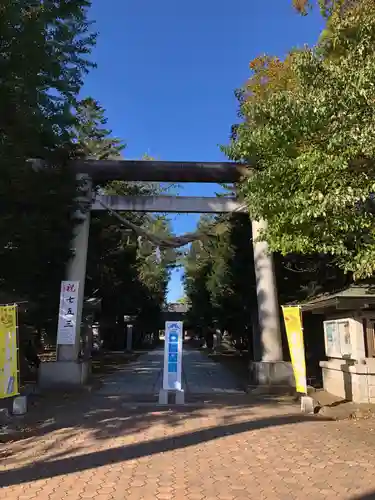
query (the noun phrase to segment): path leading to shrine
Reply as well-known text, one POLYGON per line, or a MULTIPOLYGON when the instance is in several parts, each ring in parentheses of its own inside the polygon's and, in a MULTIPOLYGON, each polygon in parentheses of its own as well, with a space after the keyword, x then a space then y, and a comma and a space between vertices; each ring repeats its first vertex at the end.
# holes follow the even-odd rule
MULTIPOLYGON (((163 364, 163 349, 157 349, 141 356, 134 362, 130 364, 123 370, 107 378, 99 392, 102 396, 120 396, 135 401, 157 401, 162 382, 163 364)), ((230 371, 220 364, 213 361, 204 354, 197 350, 185 349, 183 353, 182 376, 183 387, 186 393, 187 401, 191 399, 204 401, 208 397, 231 395, 245 395, 240 385, 230 371)))
POLYGON ((336 499, 349 500, 375 498, 375 477, 373 471, 375 460, 375 420, 335 422, 301 415, 297 406, 287 399, 261 398, 244 394, 231 374, 199 352, 187 351, 184 358, 184 384, 192 402, 182 407, 161 407, 153 402, 161 382, 162 351, 152 351, 107 379, 99 390, 51 409, 49 415, 43 415, 43 423, 34 436, 24 440, 0 446, 0 499, 76 500, 80 499, 107 500, 164 500, 305 499, 336 499), (198 398, 212 400, 211 404, 197 404, 198 398), (220 394, 218 399, 207 397, 220 394))

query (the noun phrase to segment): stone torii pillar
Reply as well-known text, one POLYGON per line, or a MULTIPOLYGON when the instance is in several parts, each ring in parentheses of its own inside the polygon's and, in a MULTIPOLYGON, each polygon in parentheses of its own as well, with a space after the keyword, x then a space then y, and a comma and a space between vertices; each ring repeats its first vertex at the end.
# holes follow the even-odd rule
POLYGON ((83 175, 77 175, 77 182, 81 183, 81 196, 76 199, 80 206, 76 212, 77 222, 73 232, 72 247, 73 254, 66 268, 65 281, 79 281, 76 322, 75 341, 75 345, 60 345, 58 349, 58 360, 65 361, 77 361, 80 349, 80 338, 84 297, 89 235, 91 219, 92 187, 91 179, 87 176, 83 175))
POLYGON ((268 248, 268 244, 264 241, 257 241, 260 235, 267 227, 267 221, 252 221, 254 260, 259 328, 259 334, 254 343, 254 360, 251 364, 251 383, 258 386, 276 386, 291 387, 294 383, 293 371, 290 363, 283 361, 282 338, 280 324, 280 310, 278 302, 276 278, 275 277, 273 257, 268 248))
POLYGON ((85 282, 89 235, 91 216, 92 192, 92 180, 86 175, 77 175, 77 182, 81 184, 79 195, 76 200, 80 206, 75 215, 78 220, 73 232, 71 247, 73 254, 67 266, 65 276, 65 281, 73 281, 79 283, 77 302, 77 309, 74 336, 74 344, 66 345, 63 344, 57 345, 57 361, 53 363, 41 363, 39 371, 39 383, 41 387, 56 386, 80 386, 86 382, 90 371, 90 361, 79 359, 80 348, 81 344, 81 330, 85 282))

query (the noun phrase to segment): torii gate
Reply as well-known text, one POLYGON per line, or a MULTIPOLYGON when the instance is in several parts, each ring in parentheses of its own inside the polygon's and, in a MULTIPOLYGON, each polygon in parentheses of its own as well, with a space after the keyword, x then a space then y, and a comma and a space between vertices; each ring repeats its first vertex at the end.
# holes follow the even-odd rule
MULTIPOLYGON (((56 363, 41 364, 40 385, 63 384, 77 385, 85 382, 88 374, 88 364, 79 360, 80 331, 83 305, 91 210, 104 210, 101 200, 113 210, 120 211, 207 213, 223 213, 237 211, 246 211, 237 199, 225 197, 184 197, 160 196, 154 197, 144 196, 98 196, 93 201, 91 185, 99 182, 115 180, 147 182, 232 183, 239 182, 244 172, 244 165, 227 162, 172 162, 141 160, 77 160, 71 165, 78 178, 86 180, 87 189, 84 198, 79 198, 90 208, 81 216, 81 223, 76 226, 72 247, 74 256, 68 266, 65 280, 79 282, 78 304, 74 345, 59 345, 56 363)), ((260 233, 267 225, 264 221, 252 221, 255 272, 260 338, 255 339, 256 358, 252 364, 254 383, 265 385, 288 385, 291 377, 291 367, 283 359, 279 309, 272 255, 268 253, 267 243, 255 241, 260 233)))

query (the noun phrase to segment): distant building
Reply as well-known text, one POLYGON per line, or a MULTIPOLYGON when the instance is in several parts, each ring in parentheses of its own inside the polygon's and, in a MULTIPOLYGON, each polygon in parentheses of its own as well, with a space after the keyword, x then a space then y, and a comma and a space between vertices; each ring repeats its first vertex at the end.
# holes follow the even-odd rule
POLYGON ((163 310, 163 320, 166 321, 184 321, 186 314, 190 307, 189 304, 175 302, 177 303, 171 303, 167 304, 165 308, 163 310))

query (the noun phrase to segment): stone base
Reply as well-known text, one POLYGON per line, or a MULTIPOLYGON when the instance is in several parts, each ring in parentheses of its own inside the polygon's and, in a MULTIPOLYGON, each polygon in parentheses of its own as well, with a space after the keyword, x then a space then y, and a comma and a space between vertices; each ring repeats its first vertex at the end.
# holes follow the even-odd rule
POLYGON ((371 358, 365 358, 361 360, 331 359, 319 362, 322 369, 323 379, 323 388, 331 394, 342 399, 356 403, 375 404, 375 359, 371 358))
POLYGON ((78 387, 87 383, 91 370, 91 363, 88 361, 83 362, 65 361, 56 361, 54 362, 45 362, 40 364, 38 379, 39 386, 44 389, 49 388, 62 387, 60 388, 69 387, 78 387))
POLYGON ((12 414, 16 416, 21 416, 26 414, 27 412, 27 396, 23 395, 18 395, 20 396, 16 396, 13 400, 12 407, 12 414))
POLYGON ((249 366, 250 376, 249 384, 251 388, 257 388, 261 391, 268 392, 272 390, 295 390, 295 380, 292 365, 290 362, 280 361, 274 362, 256 361, 252 361, 249 366))
POLYGON ((175 392, 175 400, 176 404, 184 405, 185 404, 185 400, 184 389, 183 391, 182 389, 175 392))
POLYGON ((170 395, 174 396, 175 400, 175 404, 184 405, 185 403, 185 399, 184 390, 177 390, 169 391, 162 388, 159 393, 159 404, 164 405, 168 405, 169 403, 169 395, 170 395))
POLYGON ((301 399, 301 412, 307 414, 314 414, 315 404, 314 405, 314 400, 312 397, 308 396, 302 396, 301 399))

